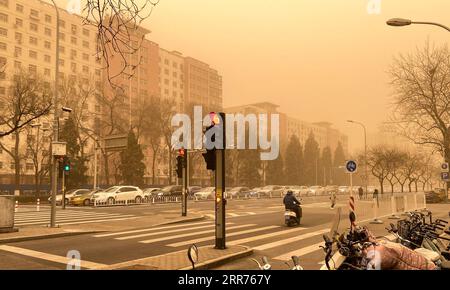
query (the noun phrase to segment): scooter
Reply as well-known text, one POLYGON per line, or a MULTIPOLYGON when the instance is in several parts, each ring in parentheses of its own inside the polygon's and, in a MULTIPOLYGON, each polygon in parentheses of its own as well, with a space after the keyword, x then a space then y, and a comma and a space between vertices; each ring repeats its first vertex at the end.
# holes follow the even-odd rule
POLYGON ((286 209, 284 214, 285 224, 289 227, 295 226, 296 225, 300 225, 300 223, 302 216, 302 209, 300 205, 298 205, 299 209, 299 213, 300 215, 301 216, 297 217, 296 212, 290 209, 286 209))

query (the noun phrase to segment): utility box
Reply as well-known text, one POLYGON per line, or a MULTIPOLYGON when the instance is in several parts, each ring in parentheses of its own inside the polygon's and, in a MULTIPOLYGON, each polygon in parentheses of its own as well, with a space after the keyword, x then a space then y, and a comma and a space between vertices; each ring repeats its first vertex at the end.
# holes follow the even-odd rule
POLYGON ((0 195, 0 233, 16 232, 18 230, 14 228, 14 224, 15 204, 15 197, 11 195, 0 195))

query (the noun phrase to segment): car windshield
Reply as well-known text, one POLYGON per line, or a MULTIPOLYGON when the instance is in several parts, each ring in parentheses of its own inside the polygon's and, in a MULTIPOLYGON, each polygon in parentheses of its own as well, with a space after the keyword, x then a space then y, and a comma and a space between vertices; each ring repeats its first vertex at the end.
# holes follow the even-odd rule
POLYGON ((107 189, 106 188, 105 192, 112 192, 116 191, 118 187, 111 187, 107 189))
POLYGON ((171 186, 167 186, 163 188, 162 191, 167 192, 169 192, 175 187, 171 186))

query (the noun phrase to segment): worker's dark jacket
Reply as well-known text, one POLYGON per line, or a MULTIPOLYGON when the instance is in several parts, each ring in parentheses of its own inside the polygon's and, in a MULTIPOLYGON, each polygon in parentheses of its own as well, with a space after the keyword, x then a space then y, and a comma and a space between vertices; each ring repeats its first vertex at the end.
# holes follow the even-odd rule
POLYGON ((286 209, 294 209, 300 205, 300 201, 297 200, 295 196, 291 194, 287 194, 284 198, 283 202, 285 206, 286 209))

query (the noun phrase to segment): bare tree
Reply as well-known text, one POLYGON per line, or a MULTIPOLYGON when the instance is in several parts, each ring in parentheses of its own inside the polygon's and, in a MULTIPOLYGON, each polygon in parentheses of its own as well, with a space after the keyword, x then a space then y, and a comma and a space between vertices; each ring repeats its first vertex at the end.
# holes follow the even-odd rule
POLYGON ((21 171, 21 162, 24 156, 20 149, 21 133, 27 125, 41 117, 46 115, 50 112, 51 106, 51 99, 50 90, 38 76, 22 72, 13 76, 12 83, 6 96, 0 100, 4 105, 2 112, 0 114, 0 128, 5 128, 4 132, 0 133, 0 137, 12 134, 14 144, 12 148, 7 148, 3 142, 0 142, 0 147, 14 160, 14 177, 15 189, 19 189, 21 171))
POLYGON ((51 94, 50 90, 38 76, 24 72, 20 72, 14 76, 8 92, 5 96, 0 98, 0 102, 3 107, 0 113, 0 127, 2 130, 0 133, 0 137, 6 136, 21 130, 21 129, 37 119, 48 114, 51 108, 51 94))
POLYGON ((140 48, 143 39, 145 35, 140 32, 140 26, 143 20, 147 19, 151 14, 154 8, 159 2, 159 0, 88 0, 83 10, 85 25, 90 25, 97 29, 97 59, 101 59, 105 65, 109 82, 115 87, 113 79, 123 74, 132 77, 139 63, 130 63, 130 56, 136 53, 140 48), (121 67, 119 71, 112 71, 110 65, 113 55, 120 58, 121 67))
POLYGON ((444 151, 447 160, 450 160, 450 133, 449 129, 450 121, 450 52, 447 45, 436 47, 427 42, 424 48, 420 49, 418 48, 414 54, 401 55, 395 59, 390 71, 391 79, 391 83, 394 89, 394 109, 392 121, 397 124, 396 127, 399 133, 411 140, 416 144, 432 146, 435 150, 444 151))
MULTIPOLYGON (((33 163, 34 171, 34 176, 35 190, 36 198, 38 198, 40 191, 40 187, 41 183, 44 178, 49 172, 49 166, 47 166, 51 161, 50 154, 50 150, 51 142, 47 142, 50 140, 51 136, 45 136, 45 131, 42 131, 41 134, 36 134, 34 138, 30 138, 26 145, 27 150, 31 155, 30 157, 33 163)), ((27 127, 26 131, 28 136, 32 136, 32 127, 27 127)), ((41 130, 40 127, 36 130, 41 130)))
POLYGON ((160 103, 161 124, 161 130, 164 140, 165 145, 168 153, 168 162, 169 166, 168 179, 170 185, 172 182, 172 170, 173 152, 172 148, 171 139, 173 131, 171 124, 171 120, 175 112, 174 110, 175 106, 175 102, 170 99, 162 99, 160 103))

